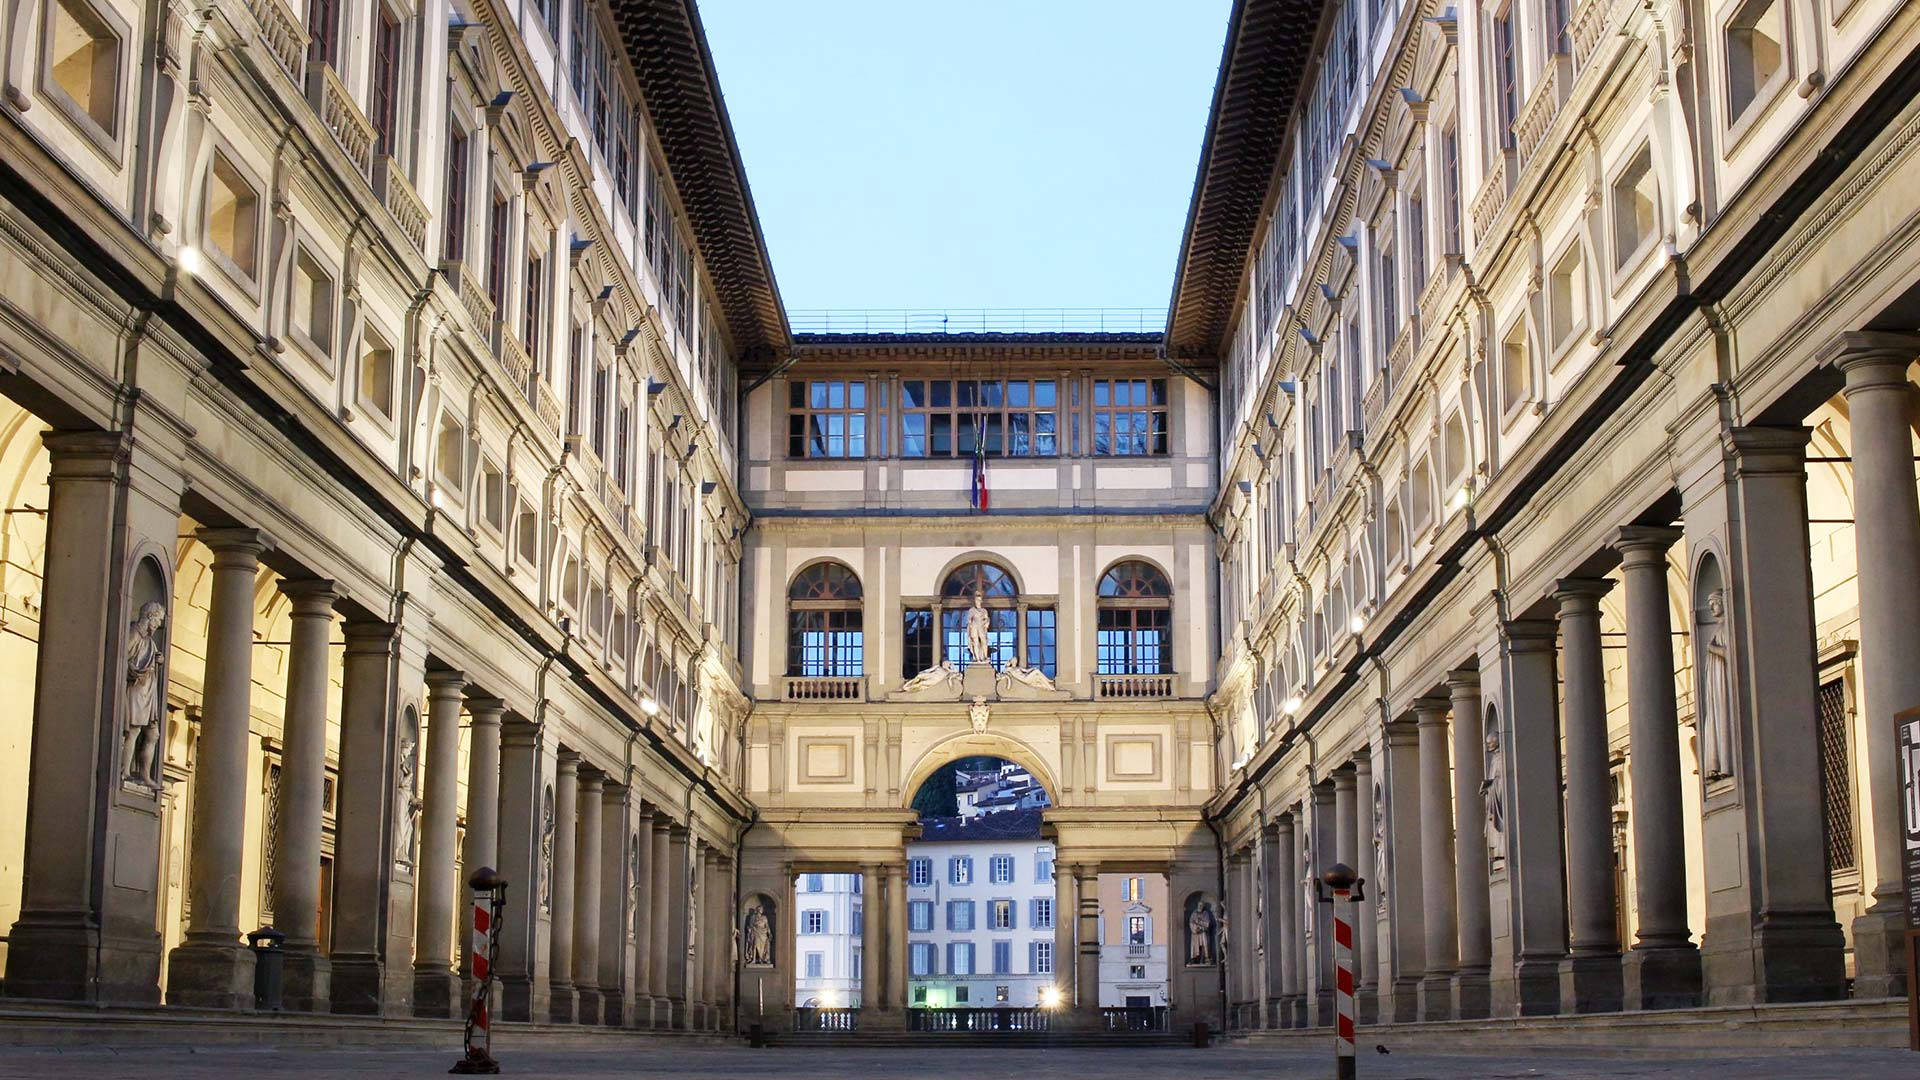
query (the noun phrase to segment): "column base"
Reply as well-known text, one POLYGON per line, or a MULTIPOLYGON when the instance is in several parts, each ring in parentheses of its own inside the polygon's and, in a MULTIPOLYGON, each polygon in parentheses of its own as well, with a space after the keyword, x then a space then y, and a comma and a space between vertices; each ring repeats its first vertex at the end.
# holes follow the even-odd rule
POLYGON ((572 984, 555 984, 551 985, 549 993, 547 1015, 548 1022, 556 1024, 570 1024, 576 1021, 576 992, 572 984))
POLYGON ((603 990, 600 1015, 602 1026, 611 1027, 625 1027, 627 1014, 623 994, 616 990, 603 990))
POLYGON ((462 979, 444 967, 436 964, 423 968, 416 968, 414 975, 412 1013, 416 1018, 460 1018, 463 1014, 464 999, 462 979))
MULTIPOLYGON (((213 940, 197 941, 190 940, 172 950, 169 960, 167 1004, 201 1008, 238 1010, 254 1008, 254 959, 250 950, 236 941, 213 940)), ((9 997, 14 993, 9 979, 9 997)))
POLYGON ((146 1005, 159 1004, 162 942, 157 933, 148 941, 124 940, 96 932, 85 917, 69 919, 23 917, 11 927, 5 974, 6 997, 146 1005))
POLYGON ((1566 956, 1545 958, 1521 958, 1516 962, 1513 982, 1517 1015, 1527 1016, 1559 1014, 1561 1006, 1561 968, 1566 956))
POLYGON ((1419 1021, 1420 989, 1421 979, 1417 976, 1398 976, 1393 979, 1386 1001, 1386 1015, 1391 1023, 1410 1023, 1419 1021))
POLYGON ((1708 1006, 1836 1000, 1847 997, 1844 934, 1830 913, 1766 917, 1754 926, 1743 912, 1720 919, 1709 919, 1700 953, 1708 1006))
POLYGON ((1627 1010, 1638 1011, 1697 1007, 1702 1001, 1702 970, 1699 951, 1691 943, 1683 945, 1634 948, 1628 952, 1623 963, 1624 1006, 1627 1010))
POLYGON ((1335 1024, 1336 1014, 1334 991, 1330 988, 1315 990, 1311 1002, 1312 1008, 1311 1027, 1327 1027, 1335 1024))
POLYGON ((331 961, 309 946, 287 949, 283 959, 282 1005, 284 1010, 294 1012, 325 1013, 330 1012, 331 984, 331 961))
POLYGON ((1560 1008, 1563 1013, 1577 1014, 1618 1012, 1623 1008, 1624 994, 1621 955, 1614 952, 1570 955, 1560 966, 1560 1008))
POLYGON ((1853 997, 1863 999, 1899 997, 1906 995, 1909 982, 1906 968, 1905 917, 1898 904, 1876 902, 1855 918, 1852 925, 1856 972, 1854 982, 1853 997))
POLYGON ((1379 992, 1376 987, 1362 986, 1355 993, 1355 1022, 1362 1025, 1374 1025, 1379 1023, 1381 1013, 1379 992))
POLYGON ((1489 1018, 1492 1013, 1492 992, 1490 975, 1487 971, 1473 969, 1455 972, 1452 977, 1452 1018, 1464 1020, 1489 1018))
POLYGON ((1454 987, 1454 977, 1452 973, 1434 973, 1422 977, 1418 984, 1417 1020, 1424 1021, 1452 1020, 1455 1016, 1454 987))
POLYGON ((345 956, 336 954, 331 959, 331 977, 330 1010, 336 1014, 359 1015, 381 1015, 386 994, 385 964, 376 956, 345 956))
POLYGON ((1306 1003, 1304 996, 1296 993, 1284 995, 1281 999, 1279 1008, 1282 1028, 1290 1029, 1303 1028, 1307 1026, 1306 1003))
POLYGON ((597 987, 576 987, 576 1023, 589 1026, 600 1026, 602 1022, 602 1011, 603 993, 597 987))

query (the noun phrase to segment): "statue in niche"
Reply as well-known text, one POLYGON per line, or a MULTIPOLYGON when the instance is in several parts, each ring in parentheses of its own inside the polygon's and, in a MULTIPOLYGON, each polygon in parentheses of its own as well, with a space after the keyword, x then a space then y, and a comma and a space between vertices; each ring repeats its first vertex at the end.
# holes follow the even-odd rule
POLYGON ((417 791, 418 761, 418 732, 403 724, 396 767, 397 807, 395 830, 395 861, 397 865, 411 868, 414 862, 414 848, 420 811, 423 805, 417 791))
POLYGON ((990 617, 980 593, 975 591, 970 608, 967 613, 965 626, 967 637, 970 663, 991 663, 990 638, 990 617))
POLYGON ((1701 627, 1707 640, 1702 652, 1699 700, 1697 710, 1701 773, 1706 780, 1724 779, 1733 775, 1733 736, 1730 709, 1730 685, 1724 615, 1724 593, 1716 589, 1707 596, 1707 626, 1701 627))
POLYGON ((1504 778, 1505 768, 1499 733, 1496 727, 1489 725, 1485 734, 1485 774, 1480 786, 1485 806, 1486 830, 1486 842, 1494 858, 1503 858, 1505 853, 1504 830, 1504 778))
POLYGON ((632 835, 630 839, 627 861, 627 879, 629 895, 626 911, 626 935, 629 942, 636 940, 637 930, 637 900, 644 883, 640 881, 638 848, 640 841, 638 835, 632 835))
POLYGON ((772 931, 771 920, 763 902, 755 899, 748 907, 745 920, 743 964, 750 967, 769 967, 773 966, 772 949, 772 931))
POLYGON ((539 878, 539 904, 543 911, 551 911, 553 895, 553 865, 556 824, 553 788, 549 784, 544 791, 541 827, 539 878))
POLYGON ((963 677, 960 668, 951 660, 944 661, 919 673, 904 683, 901 688, 902 693, 909 693, 940 688, 951 688, 959 685, 963 677))
POLYGON ((1387 824, 1387 813, 1384 784, 1375 779, 1372 792, 1373 806, 1372 847, 1373 867, 1373 886, 1380 905, 1384 911, 1386 900, 1385 884, 1387 876, 1386 836, 1387 824))
POLYGON ((1301 909, 1301 919, 1305 936, 1309 941, 1314 937, 1317 920, 1315 913, 1319 897, 1318 884, 1316 876, 1311 831, 1303 831, 1302 842, 1302 864, 1304 875, 1301 883, 1303 890, 1303 905, 1301 909))
POLYGON ((155 600, 143 604, 130 626, 126 650, 127 680, 126 718, 123 730, 123 780, 156 792, 162 788, 161 771, 165 730, 165 641, 160 633, 166 614, 165 606, 155 600))
POLYGON ((1214 936, 1217 926, 1213 906, 1208 901, 1198 900, 1188 917, 1188 944, 1187 965, 1192 966, 1206 966, 1214 963, 1216 954, 1214 936))

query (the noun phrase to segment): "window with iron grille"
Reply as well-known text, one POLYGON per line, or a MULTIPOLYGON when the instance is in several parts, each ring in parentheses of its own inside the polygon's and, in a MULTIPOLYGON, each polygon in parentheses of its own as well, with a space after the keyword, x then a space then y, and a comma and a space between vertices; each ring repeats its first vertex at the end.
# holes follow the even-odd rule
POLYGON ((1818 692, 1819 744, 1827 843, 1827 866, 1830 873, 1855 868, 1857 864, 1849 754, 1849 716, 1843 679, 1834 679, 1821 684, 1818 692))
MULTIPOLYGON (((530 363, 529 376, 536 379, 542 372, 544 328, 544 260, 540 255, 529 253, 525 285, 522 327, 522 343, 527 351, 530 363)), ((524 388, 532 391, 531 386, 524 388)))
POLYGON ((789 458, 860 458, 866 456, 866 383, 862 380, 797 380, 789 383, 789 458))
POLYGON ((850 677, 864 674, 864 641, 861 585, 851 570, 839 563, 825 562, 808 567, 795 577, 789 591, 789 676, 850 677))
POLYGON ((492 203, 489 220, 488 247, 488 295, 497 317, 503 315, 505 310, 507 279, 507 251, 509 240, 509 200, 497 194, 492 203))
POLYGON ((458 128, 450 118, 446 156, 445 212, 446 224, 443 242, 443 258, 457 260, 463 258, 466 223, 465 214, 468 180, 467 176, 469 152, 468 136, 458 128))
POLYGON ((1093 386, 1093 420, 1092 453, 1096 455, 1131 456, 1168 454, 1167 403, 1167 381, 1163 379, 1136 379, 1132 380, 1095 380, 1093 386))

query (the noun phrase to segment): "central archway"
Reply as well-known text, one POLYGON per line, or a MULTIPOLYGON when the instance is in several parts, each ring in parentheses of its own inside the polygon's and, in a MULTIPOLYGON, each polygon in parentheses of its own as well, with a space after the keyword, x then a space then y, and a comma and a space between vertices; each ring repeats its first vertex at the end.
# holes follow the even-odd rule
POLYGON ((965 732, 949 736, 934 743, 906 770, 900 789, 903 808, 912 808, 914 795, 934 773, 958 760, 971 757, 998 757, 1025 768, 1047 793, 1052 805, 1061 805, 1064 792, 1057 780, 1056 773, 1046 755, 1029 744, 1009 736, 993 732, 965 732))

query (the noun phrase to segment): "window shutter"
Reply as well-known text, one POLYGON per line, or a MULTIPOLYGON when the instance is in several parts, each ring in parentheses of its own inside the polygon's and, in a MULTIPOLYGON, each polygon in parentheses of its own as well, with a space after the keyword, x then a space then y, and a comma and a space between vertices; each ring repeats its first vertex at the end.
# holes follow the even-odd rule
POLYGON ((1008 929, 1016 929, 1018 921, 1017 916, 1017 903, 1010 901, 1007 908, 1008 914, 1008 929))

